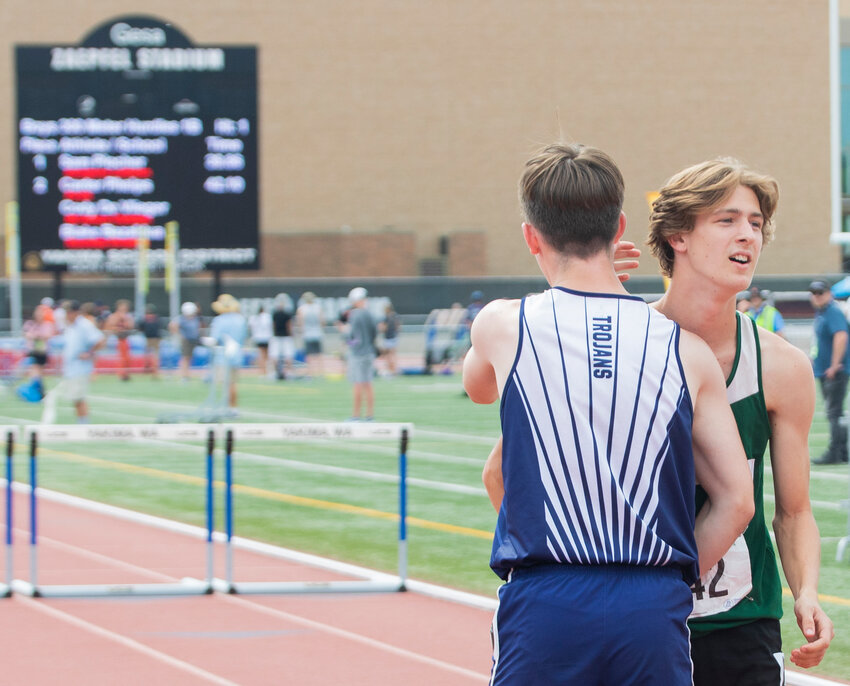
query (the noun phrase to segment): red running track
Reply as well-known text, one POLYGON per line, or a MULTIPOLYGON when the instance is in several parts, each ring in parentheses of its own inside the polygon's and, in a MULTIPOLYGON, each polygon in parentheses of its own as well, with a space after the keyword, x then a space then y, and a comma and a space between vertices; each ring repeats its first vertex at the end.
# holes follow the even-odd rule
MULTIPOLYGON (((486 683, 490 662, 489 628, 492 612, 412 592, 394 593, 241 596, 221 594, 173 597, 130 596, 124 597, 34 598, 18 594, 0 601, 0 684, 48 685, 217 684, 358 685, 457 686, 486 683)), ((186 576, 202 578, 205 570, 206 545, 203 540, 43 499, 39 499, 39 584, 112 584, 174 582, 186 576)), ((330 580, 347 578, 339 574, 239 549, 235 554, 235 580, 330 580)), ((30 580, 26 496, 15 496, 14 561, 15 579, 30 580)), ((225 569, 219 552, 216 570, 220 577, 225 569)))

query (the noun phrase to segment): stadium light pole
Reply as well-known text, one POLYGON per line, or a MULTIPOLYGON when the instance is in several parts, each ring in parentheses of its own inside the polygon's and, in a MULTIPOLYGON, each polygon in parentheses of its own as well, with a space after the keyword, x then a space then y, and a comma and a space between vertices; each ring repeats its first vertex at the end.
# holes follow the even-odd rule
POLYGON ((181 298, 180 287, 179 254, 179 226, 177 221, 171 221, 166 223, 165 287, 169 294, 169 321, 174 319, 180 314, 180 302, 181 298))
POLYGON ((10 302, 10 328, 12 336, 19 337, 22 333, 22 289, 20 267, 20 245, 19 222, 19 210, 17 201, 7 202, 6 209, 5 246, 6 254, 6 272, 10 302))
POLYGON ((137 248, 137 258, 135 286, 135 318, 137 322, 143 317, 149 288, 149 274, 148 253, 149 241, 146 225, 139 225, 138 229, 137 248))
POLYGON ((837 244, 850 242, 850 234, 842 233, 841 146, 841 82, 840 63, 840 22, 838 0, 829 0, 828 10, 829 14, 829 73, 830 95, 830 150, 831 186, 831 228, 830 243, 837 244))

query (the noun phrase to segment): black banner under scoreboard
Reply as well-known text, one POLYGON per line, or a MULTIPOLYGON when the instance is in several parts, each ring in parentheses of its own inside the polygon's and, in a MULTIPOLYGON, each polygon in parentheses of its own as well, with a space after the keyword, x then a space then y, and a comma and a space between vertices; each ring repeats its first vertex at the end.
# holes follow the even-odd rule
POLYGON ((179 270, 184 273, 213 269, 259 269, 256 48, 245 46, 194 46, 174 25, 146 16, 128 16, 108 21, 92 31, 80 45, 16 45, 17 100, 18 190, 22 268, 29 271, 58 270, 128 274, 135 270, 138 239, 145 234, 150 242, 149 265, 155 270, 164 268, 165 223, 177 221, 180 235, 179 270))

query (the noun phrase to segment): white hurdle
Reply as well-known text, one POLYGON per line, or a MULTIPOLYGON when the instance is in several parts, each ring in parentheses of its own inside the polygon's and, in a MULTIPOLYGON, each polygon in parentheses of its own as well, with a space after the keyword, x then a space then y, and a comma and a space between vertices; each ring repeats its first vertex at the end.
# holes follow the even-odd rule
MULTIPOLYGON (((189 424, 153 424, 149 425, 34 425, 19 427, 21 435, 29 444, 30 488, 30 580, 11 579, 9 585, 14 592, 33 597, 71 597, 204 595, 212 592, 213 567, 213 455, 216 433, 212 427, 189 424), (188 578, 172 583, 89 584, 42 585, 38 583, 37 451, 40 443, 62 443, 88 441, 99 439, 126 440, 153 439, 206 442, 206 512, 207 522, 206 577, 204 581, 188 578)), ((7 565, 11 556, 11 517, 7 506, 7 565)), ((7 466, 7 488, 11 481, 11 468, 7 466)), ((7 489, 7 504, 11 495, 7 489)), ((7 437, 12 431, 7 427, 7 437)))
POLYGON ((405 591, 407 570, 407 549, 406 512, 407 507, 406 476, 407 445, 414 426, 408 423, 348 423, 326 423, 304 424, 235 424, 222 426, 221 433, 225 447, 225 497, 226 574, 224 579, 213 579, 213 588, 217 591, 236 594, 368 593, 405 591), (399 518, 398 541, 398 575, 394 576, 377 572, 365 578, 355 580, 323 581, 267 581, 235 582, 233 572, 233 549, 236 544, 233 533, 234 513, 232 493, 233 489, 233 445, 238 440, 308 441, 329 439, 345 440, 382 439, 399 441, 399 518))

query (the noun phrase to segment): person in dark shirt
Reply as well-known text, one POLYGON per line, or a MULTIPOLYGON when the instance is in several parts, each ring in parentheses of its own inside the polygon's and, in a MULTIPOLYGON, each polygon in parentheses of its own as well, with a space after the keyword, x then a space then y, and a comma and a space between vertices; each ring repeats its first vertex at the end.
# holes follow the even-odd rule
POLYGON ((285 294, 279 294, 275 299, 274 309, 272 314, 273 334, 269 347, 269 355, 274 365, 276 378, 281 381, 292 375, 292 366, 294 355, 294 345, 292 335, 292 322, 294 314, 291 298, 285 294))
POLYGON ((140 331, 145 337, 146 341, 145 362, 145 372, 149 372, 154 379, 159 378, 159 370, 160 366, 159 357, 159 348, 161 337, 161 328, 155 305, 149 303, 145 308, 145 313, 139 323, 138 327, 140 331))

